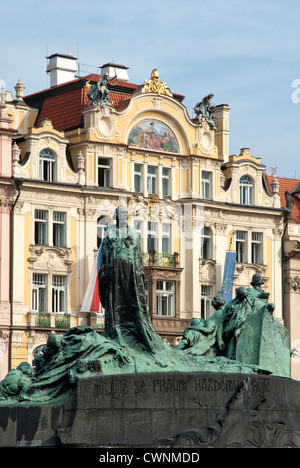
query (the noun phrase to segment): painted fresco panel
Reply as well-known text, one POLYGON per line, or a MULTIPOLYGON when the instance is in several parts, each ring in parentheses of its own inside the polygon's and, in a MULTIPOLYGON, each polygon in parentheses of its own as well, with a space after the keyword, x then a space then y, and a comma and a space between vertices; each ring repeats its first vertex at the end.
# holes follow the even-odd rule
POLYGON ((139 123, 131 130, 128 141, 128 144, 135 147, 154 150, 165 151, 174 153, 178 153, 178 147, 175 135, 169 128, 162 123, 158 121, 152 120, 146 120, 139 123))

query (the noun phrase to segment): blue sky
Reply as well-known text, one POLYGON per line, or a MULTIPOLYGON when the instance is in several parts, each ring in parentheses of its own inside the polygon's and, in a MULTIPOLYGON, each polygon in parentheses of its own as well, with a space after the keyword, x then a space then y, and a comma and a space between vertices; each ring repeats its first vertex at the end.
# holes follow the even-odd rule
POLYGON ((0 52, 0 80, 4 81, 7 90, 13 91, 19 78, 25 86, 25 95, 49 87, 49 78, 46 72, 46 56, 56 52, 70 54, 79 58, 81 71, 94 72, 105 63, 112 61, 128 66, 130 81, 140 84, 150 77, 151 69, 158 68, 161 80, 167 82, 172 91, 185 95, 184 103, 190 115, 195 104, 210 92, 214 93, 213 104, 228 104, 230 108, 230 154, 239 154, 240 148, 249 147, 253 156, 260 157, 266 166, 277 167, 277 176, 300 178, 300 0, 226 0, 213 0, 209 2, 201 0, 162 0, 158 2, 88 0, 54 0, 44 3, 32 0, 11 0, 1 5, 0 52))

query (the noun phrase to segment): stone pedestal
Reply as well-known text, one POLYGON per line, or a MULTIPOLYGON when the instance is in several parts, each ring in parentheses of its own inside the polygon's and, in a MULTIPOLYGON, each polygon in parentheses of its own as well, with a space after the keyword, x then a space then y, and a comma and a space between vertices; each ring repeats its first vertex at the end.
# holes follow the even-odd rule
POLYGON ((300 447, 300 405, 299 400, 300 382, 285 378, 255 375, 210 373, 151 373, 141 374, 95 377, 80 379, 72 396, 62 405, 48 405, 32 406, 21 404, 14 406, 0 406, 0 447, 36 446, 47 447, 137 447, 150 448, 166 447, 170 448, 193 447, 249 447, 253 448, 270 447, 300 447))

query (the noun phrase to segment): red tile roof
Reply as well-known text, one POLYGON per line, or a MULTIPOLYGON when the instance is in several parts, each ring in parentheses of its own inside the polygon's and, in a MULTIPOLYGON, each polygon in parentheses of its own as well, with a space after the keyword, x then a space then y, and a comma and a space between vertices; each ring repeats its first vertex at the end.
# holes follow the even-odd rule
MULTIPOLYGON (((287 205, 285 193, 288 192, 291 196, 294 202, 293 206, 291 220, 297 223, 300 223, 300 195, 299 197, 300 189, 300 180, 298 179, 285 178, 277 177, 277 180, 280 185, 279 190, 279 194, 281 202, 281 207, 286 207, 287 205)), ((275 178, 266 175, 265 178, 268 190, 271 195, 272 192, 271 184, 275 178)))
POLYGON ((45 100, 36 122, 36 127, 39 127, 44 119, 50 119, 54 128, 58 130, 64 130, 79 127, 82 125, 82 118, 83 120, 82 112, 88 103, 88 99, 82 87, 68 92, 64 94, 50 97, 45 100))
MULTIPOLYGON (((83 125, 83 117, 82 112, 90 103, 87 94, 86 82, 96 83, 99 79, 101 75, 91 74, 72 81, 58 85, 24 97, 24 101, 29 105, 40 109, 35 125, 36 127, 40 126, 43 120, 47 119, 51 120, 54 128, 58 130, 67 130, 78 127, 83 125)), ((138 85, 121 80, 114 84, 108 84, 109 93, 109 97, 116 109, 123 100, 125 105, 125 101, 129 100, 134 92, 140 87, 138 85)), ((184 97, 178 94, 174 94, 174 98, 182 101, 184 97)))

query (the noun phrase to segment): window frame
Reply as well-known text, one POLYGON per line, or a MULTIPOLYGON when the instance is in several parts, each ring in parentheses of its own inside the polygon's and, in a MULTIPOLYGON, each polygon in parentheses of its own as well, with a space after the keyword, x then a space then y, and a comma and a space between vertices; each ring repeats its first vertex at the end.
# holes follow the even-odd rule
POLYGON ((56 180, 56 155, 52 150, 48 148, 45 148, 40 151, 39 156, 39 178, 44 181, 47 182, 55 182, 56 180))
POLYGON ((160 279, 156 281, 156 315, 160 317, 176 317, 176 282, 172 280, 164 280, 160 279), (171 283, 171 289, 166 289, 167 283, 171 283), (159 287, 159 283, 162 283, 162 288, 159 287), (162 313, 165 309, 167 313, 162 313))
POLYGON ((170 254, 171 252, 171 223, 162 223, 162 236, 161 234, 162 242, 162 253, 170 254), (167 249, 166 246, 166 240, 168 241, 167 244, 167 249))
POLYGON ((112 163, 112 159, 99 156, 97 162, 97 183, 98 187, 105 188, 110 188, 111 186, 111 179, 112 163), (101 168, 104 171, 103 176, 104 185, 100 185, 100 172, 101 168), (100 164, 100 160, 104 161, 104 160, 109 162, 106 164, 100 164))
POLYGON ((212 230, 208 227, 204 226, 201 230, 201 258, 205 260, 209 260, 212 259, 212 230), (207 251, 209 255, 204 255, 205 251, 207 251), (207 235, 205 232, 206 230, 208 233, 207 235))
POLYGON ((158 170, 157 166, 148 165, 147 170, 147 187, 148 195, 157 195, 158 191, 158 170), (155 172, 148 172, 150 171, 154 170, 153 171, 155 172))
POLYGON ((47 275, 38 273, 33 273, 32 278, 32 287, 31 302, 32 300, 31 307, 32 311, 39 313, 47 313, 47 293, 48 279, 47 275), (41 300, 41 293, 43 290, 43 298, 42 296, 43 305, 42 310, 40 310, 41 300))
POLYGON ((52 307, 51 311, 54 313, 66 313, 66 307, 67 303, 66 298, 67 286, 67 277, 64 275, 53 274, 52 279, 52 307), (63 280, 62 284, 54 284, 55 282, 54 280, 59 278, 60 280, 64 279, 63 280))
POLYGON ((49 237, 48 227, 49 225, 49 211, 42 209, 38 209, 38 208, 34 210, 34 244, 37 245, 48 245, 49 237), (45 214, 45 218, 39 217, 37 215, 38 213, 43 214, 41 213, 45 214))
POLYGON ((142 176, 143 165, 142 164, 134 163, 134 189, 135 193, 142 193, 143 189, 142 176), (139 171, 138 169, 139 167, 139 171))
POLYGON ((52 228, 52 242, 53 246, 58 247, 66 247, 66 214, 65 212, 57 211, 53 211, 52 228), (62 215, 63 219, 64 220, 57 220, 55 219, 55 215, 62 215), (60 238, 59 242, 58 238, 60 238))
POLYGON ((210 317, 211 315, 211 311, 212 291, 212 287, 207 285, 201 285, 201 297, 200 295, 201 307, 200 313, 202 319, 206 319, 210 317))
POLYGON ((249 206, 253 205, 254 193, 254 183, 251 177, 245 174, 245 175, 241 176, 239 180, 239 186, 240 204, 244 205, 249 206))
POLYGON ((236 233, 236 251, 237 255, 236 259, 237 263, 247 263, 248 259, 248 233, 247 231, 243 231, 237 230, 236 233), (245 238, 238 238, 238 234, 243 234, 245 238))
POLYGON ((212 196, 212 173, 209 171, 202 170, 201 173, 201 192, 202 198, 207 200, 211 200, 212 196), (204 175, 208 175, 208 178, 205 178, 204 175))
POLYGON ((251 233, 251 262, 254 264, 262 265, 263 263, 263 234, 264 233, 255 231, 251 233), (254 235, 258 235, 261 239, 253 239, 254 235))
POLYGON ((170 196, 170 188, 171 172, 170 168, 164 167, 162 169, 162 195, 165 197, 170 196))
POLYGON ((153 251, 157 251, 158 231, 158 222, 148 221, 147 228, 147 250, 148 252, 153 251), (154 248, 149 248, 150 243, 154 242, 154 248), (155 227, 154 229, 152 228, 155 227))

